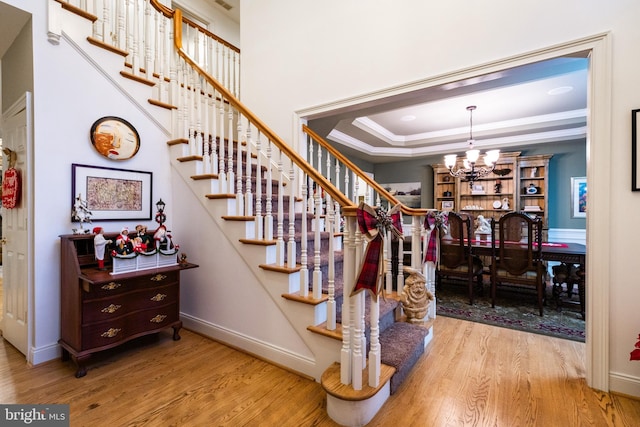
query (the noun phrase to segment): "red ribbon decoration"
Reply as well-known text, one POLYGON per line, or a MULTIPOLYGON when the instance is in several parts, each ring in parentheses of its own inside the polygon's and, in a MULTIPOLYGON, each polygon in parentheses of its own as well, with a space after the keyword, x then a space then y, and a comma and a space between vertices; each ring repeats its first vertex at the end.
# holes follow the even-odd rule
POLYGON ((446 234, 446 229, 448 226, 448 214, 445 212, 436 212, 431 211, 426 214, 424 224, 424 228, 431 231, 425 252, 424 262, 431 262, 438 263, 437 242, 439 237, 439 233, 442 232, 446 234))
POLYGON ((357 218, 360 230, 368 240, 367 251, 361 270, 351 295, 352 296, 363 290, 369 290, 376 301, 378 295, 382 289, 382 282, 380 279, 384 270, 383 261, 384 237, 384 233, 389 230, 400 239, 403 239, 402 228, 402 222, 400 209, 401 205, 399 204, 393 207, 389 212, 385 212, 382 208, 374 208, 368 205, 361 203, 357 210, 357 218))

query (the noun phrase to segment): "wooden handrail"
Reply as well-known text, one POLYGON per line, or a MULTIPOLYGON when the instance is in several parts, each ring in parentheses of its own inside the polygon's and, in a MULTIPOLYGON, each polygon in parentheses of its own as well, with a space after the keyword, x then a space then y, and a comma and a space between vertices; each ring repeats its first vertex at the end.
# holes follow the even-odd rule
MULTIPOLYGON (((326 191, 335 200, 344 208, 348 207, 347 212, 355 211, 356 205, 349 199, 323 175, 314 168, 264 123, 241 103, 238 99, 221 84, 198 65, 182 47, 182 26, 184 22, 194 27, 233 49, 239 53, 239 49, 216 36, 184 17, 179 9, 173 10, 161 4, 156 0, 150 0, 156 9, 168 17, 172 17, 174 22, 174 43, 179 55, 219 92, 227 102, 243 114, 260 132, 266 136, 300 168, 326 191)), ((432 209, 412 208, 401 203, 391 194, 368 176, 358 167, 332 146, 325 141, 311 129, 303 124, 303 131, 312 137, 315 141, 349 168, 361 179, 395 206, 400 203, 402 212, 408 215, 417 216, 424 215, 432 209)))
POLYGON ((407 206, 398 201, 395 197, 373 180, 358 167, 306 125, 303 125, 303 131, 311 137, 326 150, 344 164, 360 178, 373 188, 377 192, 385 197, 392 205, 401 204, 402 212, 412 216, 417 215, 424 215, 429 211, 434 209, 412 208, 407 206))
MULTIPOLYGON (((212 33, 208 30, 202 27, 198 24, 182 16, 182 13, 180 19, 188 24, 192 27, 205 34, 209 37, 215 40, 234 51, 240 53, 240 49, 229 42, 218 36, 212 33)), ((153 7, 167 17, 173 17, 175 12, 171 9, 163 5, 157 0, 150 0, 153 7)))
POLYGON ((293 162, 317 183, 335 200, 343 207, 354 206, 356 205, 348 198, 326 178, 314 168, 256 116, 250 111, 232 94, 221 84, 214 78, 204 71, 188 54, 182 47, 182 15, 180 10, 176 9, 173 13, 174 29, 174 38, 175 46, 180 56, 208 82, 218 91, 227 102, 239 111, 263 134, 271 141, 293 162))

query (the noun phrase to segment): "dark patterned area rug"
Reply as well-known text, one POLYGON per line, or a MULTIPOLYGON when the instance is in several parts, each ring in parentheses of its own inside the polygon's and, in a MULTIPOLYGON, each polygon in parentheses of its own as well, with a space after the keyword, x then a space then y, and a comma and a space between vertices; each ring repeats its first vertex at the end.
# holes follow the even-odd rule
POLYGON ((489 286, 485 283, 483 296, 476 297, 473 307, 469 303, 466 286, 460 283, 444 282, 441 289, 436 290, 437 300, 437 315, 445 316, 550 336, 582 342, 585 342, 585 322, 580 315, 578 301, 577 290, 569 297, 564 291, 562 297, 562 309, 558 309, 557 305, 553 299, 551 286, 547 286, 547 298, 542 318, 538 314, 536 298, 534 290, 498 288, 495 308, 491 308, 490 291, 489 286))

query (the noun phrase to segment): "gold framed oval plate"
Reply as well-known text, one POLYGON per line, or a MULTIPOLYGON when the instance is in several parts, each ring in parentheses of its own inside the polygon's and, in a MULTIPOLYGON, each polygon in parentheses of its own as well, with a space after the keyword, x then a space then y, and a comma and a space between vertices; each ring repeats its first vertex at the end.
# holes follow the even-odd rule
POLYGON ((99 119, 92 125, 90 132, 91 141, 95 149, 103 156, 109 159, 116 160, 126 160, 132 158, 138 151, 140 147, 140 140, 138 132, 129 122, 124 119, 112 116, 107 116, 99 119))

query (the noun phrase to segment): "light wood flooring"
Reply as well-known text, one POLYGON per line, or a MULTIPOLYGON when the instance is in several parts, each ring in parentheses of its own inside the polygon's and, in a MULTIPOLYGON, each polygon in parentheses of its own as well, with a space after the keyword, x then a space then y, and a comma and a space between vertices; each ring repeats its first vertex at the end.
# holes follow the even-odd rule
MULTIPOLYGON (((97 355, 89 364, 88 375, 79 379, 74 377, 75 368, 71 362, 52 361, 33 367, 26 366, 24 356, 2 339, 0 343, 0 403, 70 403, 71 426, 336 426, 326 415, 326 395, 319 384, 183 329, 181 341, 173 342, 170 330, 141 340, 118 350, 97 355)), ((587 387, 584 380, 585 344, 447 318, 439 316, 435 321, 433 341, 404 384, 387 402, 369 425, 380 426, 632 426, 640 426, 640 401, 595 391, 587 387)))

